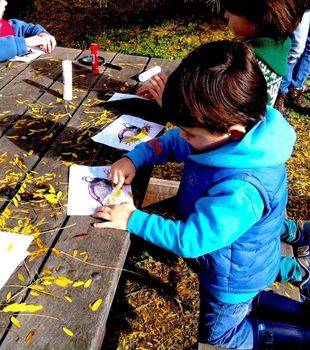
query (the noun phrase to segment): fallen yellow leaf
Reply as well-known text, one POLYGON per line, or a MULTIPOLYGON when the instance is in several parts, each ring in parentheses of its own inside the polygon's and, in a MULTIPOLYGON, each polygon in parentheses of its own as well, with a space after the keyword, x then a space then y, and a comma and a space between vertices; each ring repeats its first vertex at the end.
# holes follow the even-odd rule
POLYGON ((92 311, 97 311, 100 307, 103 301, 100 297, 99 299, 98 299, 91 304, 89 305, 89 309, 92 311))
POLYGON ((61 328, 63 329, 64 333, 71 337, 75 336, 74 335, 73 331, 65 327, 61 328))
POLYGON ((21 328, 21 323, 16 317, 12 316, 10 319, 11 321, 16 327, 21 328))

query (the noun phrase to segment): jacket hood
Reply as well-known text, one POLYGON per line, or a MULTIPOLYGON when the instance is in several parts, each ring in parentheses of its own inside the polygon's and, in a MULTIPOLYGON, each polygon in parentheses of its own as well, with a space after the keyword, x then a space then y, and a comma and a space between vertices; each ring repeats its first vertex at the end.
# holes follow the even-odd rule
POLYGON ((270 38, 259 38, 251 40, 251 45, 257 57, 266 64, 276 73, 281 76, 285 76, 287 73, 287 61, 289 54, 291 46, 291 41, 288 37, 285 41, 276 41, 270 38))
POLYGON ((296 139, 296 135, 293 128, 283 117, 279 111, 269 106, 264 119, 256 124, 244 137, 240 142, 231 142, 215 150, 204 153, 189 156, 192 160, 205 165, 217 167, 230 168, 255 168, 276 166, 284 163, 288 160, 292 153, 294 144, 296 139))

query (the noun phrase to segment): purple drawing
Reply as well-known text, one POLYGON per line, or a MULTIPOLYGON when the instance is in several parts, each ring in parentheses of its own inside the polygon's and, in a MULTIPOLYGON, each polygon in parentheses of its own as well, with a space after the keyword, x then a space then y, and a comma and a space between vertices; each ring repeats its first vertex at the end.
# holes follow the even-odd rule
POLYGON ((102 205, 106 204, 105 203, 106 198, 113 192, 113 187, 110 181, 106 179, 88 176, 84 176, 83 175, 82 180, 87 182, 88 184, 88 190, 90 195, 98 202, 102 205))

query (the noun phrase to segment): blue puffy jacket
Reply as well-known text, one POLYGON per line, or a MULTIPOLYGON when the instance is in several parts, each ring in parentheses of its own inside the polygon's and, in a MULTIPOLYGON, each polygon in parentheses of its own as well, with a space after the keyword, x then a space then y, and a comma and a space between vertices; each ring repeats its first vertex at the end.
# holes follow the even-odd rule
POLYGON ((184 219, 175 221, 137 210, 131 216, 128 223, 128 230, 155 244, 172 251, 183 257, 198 258, 201 264, 200 281, 203 290, 207 291, 219 300, 228 303, 236 303, 249 300, 273 281, 278 273, 280 254, 280 234, 287 198, 287 182, 284 162, 291 156, 295 138, 295 132, 278 111, 268 107, 265 119, 254 126, 240 142, 231 142, 215 150, 198 154, 180 135, 179 129, 170 130, 162 137, 140 145, 126 155, 131 159, 137 168, 150 164, 163 163, 169 160, 184 162, 184 171, 178 195, 180 213, 184 219))

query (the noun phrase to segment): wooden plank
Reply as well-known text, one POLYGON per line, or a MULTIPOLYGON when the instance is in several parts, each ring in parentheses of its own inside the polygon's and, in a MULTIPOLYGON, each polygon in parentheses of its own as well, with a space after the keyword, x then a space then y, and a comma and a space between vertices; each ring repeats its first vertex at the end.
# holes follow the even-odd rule
POLYGON ((171 60, 156 58, 151 58, 146 68, 146 70, 158 65, 162 68, 162 73, 163 73, 168 76, 169 76, 176 67, 180 64, 181 60, 171 60))
MULTIPOLYGON (((63 151, 65 148, 68 152, 68 144, 66 142, 78 137, 82 133, 83 125, 91 115, 85 113, 87 108, 89 108, 89 99, 97 97, 98 86, 102 86, 103 84, 101 80, 111 80, 105 75, 103 75, 89 95, 87 99, 78 110, 67 126, 67 127, 46 155, 40 162, 35 169, 37 176, 44 176, 47 172, 55 174, 55 180, 53 181, 53 185, 58 193, 60 191, 66 192, 67 186, 68 167, 64 166, 64 161, 74 161, 75 157, 65 156, 63 151)), ((91 141, 89 138, 85 141, 81 140, 82 150, 79 150, 78 144, 73 150, 78 153, 83 163, 97 165, 97 160, 98 152, 101 146, 91 141)), ((42 231, 51 227, 59 227, 62 223, 65 217, 65 213, 62 211, 59 215, 52 219, 44 225, 43 224, 42 231)), ((36 211, 37 221, 43 217, 49 217, 48 213, 50 208, 42 208, 36 211)), ((43 259, 44 255, 30 265, 30 270, 33 273, 39 270, 40 263, 43 259)), ((57 234, 57 230, 51 233, 45 240, 47 247, 51 246, 57 234)), ((1 326, 3 329, 7 328, 8 316, 2 314, 0 317, 1 326)), ((126 69, 123 71, 124 76, 128 76, 126 69)), ((32 278, 27 278, 26 282, 30 282, 32 278)), ((3 334, 2 341, 5 339, 6 334, 3 334)), ((98 107, 91 107, 95 109, 101 109, 98 107)), ((13 282, 9 280, 9 284, 13 284, 13 282)), ((2 295, 2 300, 4 299, 4 295, 2 295)))
POLYGON ((0 96, 1 94, 1 89, 5 86, 19 74, 28 67, 28 63, 18 62, 11 62, 7 61, 5 62, 1 62, 0 65, 0 96))
POLYGON ((68 49, 58 47, 52 53, 50 58, 39 59, 30 63, 24 71, 19 74, 8 84, 1 90, 0 103, 0 136, 7 130, 12 122, 25 113, 28 108, 28 105, 36 102, 39 97, 53 84, 54 80, 58 78, 60 81, 62 68, 61 67, 61 60, 66 58, 73 59, 77 57, 82 50, 68 49), (3 110, 10 111, 3 115, 3 110))
MULTIPOLYGON (((74 72, 73 95, 73 100, 69 103, 62 100, 62 83, 59 81, 55 81, 34 104, 31 104, 26 113, 13 123, 9 129, 0 140, 0 149, 6 150, 6 161, 0 164, 0 173, 5 173, 9 175, 15 172, 15 180, 22 181, 25 175, 35 164, 51 145, 59 133, 74 114, 77 109, 88 93, 89 88, 100 78, 90 75, 90 68, 86 68, 76 63, 73 64, 74 72), (23 169, 18 169, 15 164, 10 164, 11 161, 18 158, 23 164, 23 169)), ((16 188, 14 182, 10 187, 6 186, 2 193, 6 195, 5 199, 14 196, 16 188)), ((105 53, 105 56, 108 61, 114 57, 114 54, 105 53)), ((0 208, 7 203, 2 201, 0 208)), ((19 104, 16 104, 18 109, 19 104)))
POLYGON ((92 277, 92 283, 89 289, 82 287, 77 288, 71 287, 63 288, 55 286, 50 286, 48 291, 62 297, 58 298, 49 297, 43 294, 38 297, 28 296, 25 302, 44 305, 42 314, 55 317, 60 321, 35 317, 17 316, 23 326, 17 331, 20 338, 16 339, 16 332, 9 332, 0 349, 26 348, 25 338, 30 331, 35 329, 36 333, 32 339, 31 348, 36 349, 90 349, 100 349, 103 341, 106 322, 129 245, 129 234, 123 231, 111 230, 96 230, 90 227, 91 218, 87 217, 71 218, 67 224, 77 222, 77 225, 60 236, 55 248, 70 255, 75 249, 79 260, 71 258, 63 254, 59 256, 51 254, 46 262, 45 267, 53 271, 53 275, 66 276, 71 279, 86 281, 92 277), (102 306, 98 311, 90 311, 89 305, 100 298, 104 299, 102 306), (88 264, 93 264, 98 266, 83 264, 81 253, 85 252, 89 255, 88 264), (69 337, 63 332, 62 327, 68 328, 74 332, 74 337, 69 337), (70 296, 72 303, 68 302, 63 296, 70 296), (82 232, 88 236, 73 237, 82 232))
POLYGON ((176 195, 179 187, 180 183, 179 181, 176 181, 161 179, 154 178, 152 177, 149 182, 144 199, 142 206, 143 207, 145 207, 150 205, 161 201, 172 197, 176 195))

